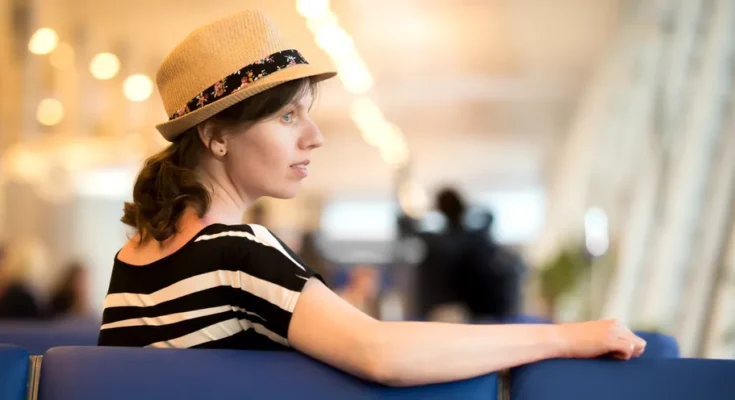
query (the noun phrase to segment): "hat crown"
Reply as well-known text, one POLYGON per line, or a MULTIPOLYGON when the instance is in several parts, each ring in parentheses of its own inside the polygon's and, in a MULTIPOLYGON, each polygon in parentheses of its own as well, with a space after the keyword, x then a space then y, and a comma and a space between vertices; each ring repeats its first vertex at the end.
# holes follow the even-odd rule
POLYGON ((267 15, 259 10, 247 10, 201 27, 192 32, 178 45, 171 52, 162 63, 156 75, 156 82, 167 114, 171 115, 184 106, 190 100, 215 83, 236 71, 274 53, 291 48, 267 15))

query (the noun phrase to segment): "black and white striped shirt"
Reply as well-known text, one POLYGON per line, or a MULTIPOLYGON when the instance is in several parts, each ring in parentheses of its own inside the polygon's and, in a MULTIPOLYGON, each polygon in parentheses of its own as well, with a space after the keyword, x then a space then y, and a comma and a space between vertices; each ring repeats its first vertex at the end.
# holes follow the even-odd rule
POLYGON ((173 348, 213 348, 275 350, 289 346, 287 338, 291 317, 305 283, 313 276, 320 277, 300 260, 293 252, 267 229, 258 225, 231 225, 215 224, 206 227, 175 253, 145 266, 129 265, 115 258, 110 285, 104 304, 103 319, 98 344, 102 346, 119 346, 173 348))

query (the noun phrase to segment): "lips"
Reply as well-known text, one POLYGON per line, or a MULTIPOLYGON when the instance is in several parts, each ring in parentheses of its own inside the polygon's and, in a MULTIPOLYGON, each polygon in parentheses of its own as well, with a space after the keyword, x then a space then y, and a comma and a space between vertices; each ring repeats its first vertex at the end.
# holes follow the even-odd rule
POLYGON ((308 170, 307 166, 308 166, 310 162, 309 160, 306 160, 295 164, 293 164, 289 167, 295 171, 298 176, 302 177, 302 178, 307 176, 308 174, 308 170))
POLYGON ((295 164, 290 165, 292 166, 290 167, 294 167, 298 166, 305 167, 309 165, 310 164, 310 160, 305 160, 295 164))

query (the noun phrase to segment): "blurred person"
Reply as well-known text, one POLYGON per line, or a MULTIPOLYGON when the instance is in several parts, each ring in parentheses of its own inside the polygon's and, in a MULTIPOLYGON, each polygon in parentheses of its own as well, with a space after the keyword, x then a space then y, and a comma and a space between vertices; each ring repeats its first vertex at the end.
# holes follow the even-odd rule
POLYGON ((312 151, 322 146, 324 139, 309 115, 317 82, 336 76, 333 71, 310 64, 281 35, 261 11, 244 11, 197 29, 171 52, 160 67, 155 79, 170 120, 156 127, 171 145, 146 161, 134 185, 132 202, 125 205, 122 221, 135 231, 115 257, 98 344, 108 346, 282 350, 294 349, 356 376, 394 386, 415 385, 463 379, 542 359, 556 357, 595 357, 609 352, 624 360, 640 354, 646 344, 619 322, 603 321, 557 325, 472 325, 377 321, 354 307, 330 290, 316 273, 262 225, 241 225, 244 211, 260 197, 293 198, 306 175, 312 151))
POLYGON ((49 304, 49 313, 51 317, 56 318, 79 317, 85 317, 89 315, 88 272, 86 267, 80 261, 73 261, 66 266, 60 279, 51 294, 49 304))
POLYGON ((527 266, 521 256, 511 249, 497 242, 493 234, 494 215, 486 210, 483 214, 483 223, 473 245, 469 246, 467 254, 464 255, 462 268, 459 269, 458 280, 462 290, 464 300, 469 307, 470 312, 475 320, 502 320, 509 317, 517 316, 521 311, 522 290, 523 279, 527 271, 527 266))
POLYGON ((407 220, 407 216, 401 220, 401 225, 407 234, 418 236, 424 243, 424 255, 416 270, 416 305, 418 318, 424 320, 449 321, 462 321, 458 316, 466 314, 466 304, 463 305, 456 274, 456 268, 460 259, 466 251, 471 234, 463 227, 463 218, 466 206, 460 196, 454 190, 444 189, 437 194, 435 208, 444 216, 445 226, 440 232, 422 232, 418 230, 419 222, 407 220), (440 315, 456 315, 458 317, 433 319, 440 315), (441 311, 449 308, 452 312, 441 311))
POLYGON ((436 208, 444 217, 447 225, 440 233, 418 234, 426 243, 426 255, 417 269, 417 291, 419 314, 421 318, 432 320, 438 315, 454 315, 452 320, 462 317, 472 321, 499 320, 515 315, 520 311, 521 287, 525 266, 518 255, 497 243, 491 234, 494 217, 488 209, 482 212, 480 223, 471 230, 467 225, 468 206, 458 191, 452 188, 444 188, 436 195, 436 208), (448 308, 452 313, 442 309, 448 308), (463 312, 458 311, 464 306, 463 312))
POLYGON ((299 248, 297 252, 301 259, 315 271, 319 275, 324 279, 325 283, 330 283, 333 279, 332 273, 329 269, 329 264, 323 253, 323 252, 318 243, 318 232, 314 231, 306 231, 301 237, 299 248))
POLYGON ((45 313, 42 304, 38 297, 37 282, 32 281, 37 278, 38 269, 43 267, 42 255, 39 248, 32 243, 23 241, 0 249, 0 319, 16 319, 20 320, 33 319, 39 319, 45 317, 45 313))
POLYGON ((380 289, 381 274, 379 268, 373 265, 366 265, 363 264, 350 267, 347 273, 348 275, 347 282, 344 288, 338 291, 337 294, 357 309, 373 317, 377 317, 377 302, 380 289))

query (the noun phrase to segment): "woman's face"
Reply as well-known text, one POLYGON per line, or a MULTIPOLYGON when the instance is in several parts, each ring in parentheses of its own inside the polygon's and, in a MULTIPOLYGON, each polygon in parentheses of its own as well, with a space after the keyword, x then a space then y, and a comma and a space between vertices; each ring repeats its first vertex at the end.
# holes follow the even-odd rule
POLYGON ((265 196, 284 199, 295 197, 302 181, 308 174, 308 166, 311 156, 311 151, 322 146, 324 139, 321 133, 309 116, 309 111, 313 98, 312 93, 306 93, 267 119, 254 124, 243 131, 228 135, 225 137, 226 155, 223 159, 228 177, 238 190, 252 198, 265 196))

